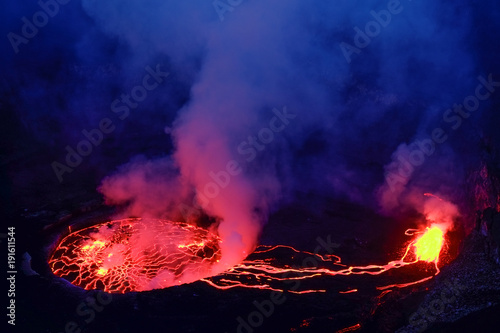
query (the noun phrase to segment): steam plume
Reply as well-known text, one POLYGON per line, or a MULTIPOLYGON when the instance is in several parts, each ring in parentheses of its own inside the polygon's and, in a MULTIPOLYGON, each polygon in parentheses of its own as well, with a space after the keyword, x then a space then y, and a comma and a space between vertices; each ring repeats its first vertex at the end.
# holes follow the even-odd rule
MULTIPOLYGON (((156 217, 177 216, 187 207, 201 208, 219 220, 218 232, 223 239, 223 262, 229 265, 241 259, 255 247, 262 226, 270 212, 295 199, 298 193, 316 193, 356 202, 394 214, 403 207, 417 207, 424 213, 423 192, 431 192, 457 203, 464 197, 460 190, 467 169, 479 159, 476 147, 481 135, 500 143, 497 127, 490 125, 499 119, 485 112, 499 100, 494 93, 456 131, 449 128, 456 123, 442 118, 445 111, 475 91, 479 75, 499 80, 497 60, 489 56, 494 40, 481 27, 498 28, 499 3, 487 0, 482 10, 468 1, 337 1, 261 0, 243 1, 224 12, 222 22, 211 1, 201 0, 182 1, 84 0, 61 7, 58 15, 26 45, 21 45, 19 55, 1 54, 4 65, 3 96, 9 96, 8 105, 23 122, 19 126, 52 151, 59 162, 64 159, 66 144, 73 147, 82 139, 81 130, 95 128, 101 119, 109 116, 116 128, 72 174, 100 168, 100 175, 121 164, 126 164, 104 179, 100 188, 108 203, 129 205, 124 214, 156 217), (137 108, 130 108, 130 117, 122 119, 109 108, 114 100, 142 81, 145 67, 157 65, 170 74, 137 108), (425 157, 425 161, 399 174, 402 159, 408 160, 414 148, 429 138, 438 126, 450 137, 425 157), (358 49, 347 57, 340 46, 348 44, 358 49), (35 52, 41 60, 39 65, 29 61, 35 52), (379 25, 379 33, 367 32, 370 26, 379 25), (395 180, 387 177, 391 173, 401 177, 395 180)), ((5 31, 18 31, 22 22, 14 19, 40 9, 34 4, 14 6, 3 13, 5 31)))

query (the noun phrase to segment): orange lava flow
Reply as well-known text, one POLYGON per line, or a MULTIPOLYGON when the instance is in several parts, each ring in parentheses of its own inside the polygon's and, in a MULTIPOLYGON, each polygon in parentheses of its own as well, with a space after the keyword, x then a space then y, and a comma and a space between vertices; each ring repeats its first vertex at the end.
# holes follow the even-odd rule
POLYGON ((354 293, 358 292, 358 289, 350 289, 352 290, 343 291, 339 291, 340 294, 347 294, 354 293))
POLYGON ((358 323, 358 324, 348 327, 345 328, 337 331, 336 333, 342 333, 355 331, 360 329, 361 328, 361 324, 358 323))
MULTIPOLYGON (((376 287, 385 293, 394 288, 402 288, 429 280, 439 273, 438 263, 441 250, 445 242, 445 233, 437 224, 422 230, 408 229, 405 234, 414 238, 407 246, 402 258, 383 265, 349 266, 342 263, 340 257, 332 254, 323 255, 299 250, 287 245, 268 246, 262 245, 251 255, 252 259, 247 259, 222 273, 212 270, 213 266, 219 262, 222 255, 220 249, 221 238, 207 230, 184 223, 153 219, 130 218, 102 223, 71 233, 60 241, 49 260, 49 266, 54 274, 69 281, 74 285, 87 289, 98 289, 113 293, 123 293, 131 291, 143 291, 168 287, 201 280, 218 289, 225 290, 238 287, 290 292, 295 294, 324 293, 326 289, 312 289, 305 287, 300 288, 301 281, 320 277, 356 275, 379 275, 394 269, 412 265, 418 262, 433 263, 435 267, 435 274, 415 281, 376 287), (282 262, 291 262, 300 258, 316 264, 311 265, 293 266, 282 262), (291 283, 295 286, 284 286, 291 283)), ((354 293, 359 290, 353 289, 338 292, 344 294, 354 293)))
POLYGON ((166 287, 195 281, 210 275, 210 267, 220 259, 220 238, 205 230, 188 224, 161 220, 132 218, 103 223, 71 233, 60 241, 49 260, 49 266, 54 274, 68 280, 74 285, 87 289, 99 289, 112 293, 122 293, 132 291, 142 291, 166 287))
MULTIPOLYGON (((280 281, 307 280, 322 276, 339 276, 366 274, 371 275, 378 275, 394 269, 415 264, 422 261, 434 264, 436 271, 434 275, 410 282, 377 287, 377 290, 386 290, 394 288, 402 288, 420 283, 428 280, 439 273, 438 262, 440 253, 444 243, 444 233, 438 226, 433 226, 423 231, 408 229, 405 234, 411 236, 423 234, 409 243, 401 259, 393 261, 383 265, 347 266, 341 263, 341 258, 335 255, 324 255, 298 250, 292 247, 283 245, 271 246, 261 246, 253 253, 260 254, 285 249, 292 253, 292 259, 294 253, 310 256, 320 263, 329 263, 340 267, 336 269, 324 267, 292 267, 288 266, 278 267, 271 263, 266 259, 246 260, 223 273, 217 276, 201 279, 214 287, 224 290, 239 287, 262 289, 277 291, 286 291, 298 294, 327 292, 323 289, 299 290, 287 289, 279 286, 280 281)), ((338 292, 344 294, 357 292, 357 288, 346 291, 338 292)))

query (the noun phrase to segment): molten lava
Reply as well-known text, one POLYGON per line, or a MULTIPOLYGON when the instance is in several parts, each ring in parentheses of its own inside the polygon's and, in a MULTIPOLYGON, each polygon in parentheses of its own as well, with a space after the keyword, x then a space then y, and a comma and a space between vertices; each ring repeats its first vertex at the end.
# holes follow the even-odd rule
POLYGON ((49 265, 55 275, 65 278, 75 285, 87 289, 101 289, 108 292, 142 291, 171 286, 195 281, 210 275, 212 266, 220 260, 220 238, 206 230, 187 224, 161 220, 135 218, 112 221, 100 224, 74 232, 62 239, 49 260, 49 265))
MULTIPOLYGON (((377 287, 378 290, 384 290, 382 296, 393 288, 402 288, 429 280, 440 272, 438 265, 440 253, 445 241, 445 232, 437 225, 433 225, 425 230, 408 229, 405 234, 414 238, 408 245, 402 259, 391 261, 384 265, 348 266, 340 262, 341 258, 333 254, 325 255, 297 250, 292 247, 283 245, 271 246, 259 246, 252 255, 253 259, 248 258, 222 273, 214 269, 221 258, 220 244, 222 240, 217 236, 204 229, 184 223, 161 220, 136 218, 106 222, 71 233, 60 242, 49 260, 49 264, 54 274, 68 280, 75 285, 87 289, 101 289, 108 292, 142 291, 167 287, 201 280, 216 288, 224 290, 239 287, 284 291, 301 294, 327 291, 325 289, 285 288, 284 282, 306 280, 322 276, 378 275, 394 269, 412 265, 418 262, 433 263, 435 268, 435 274, 413 281, 377 287), (276 251, 280 251, 279 257, 288 257, 291 261, 295 256, 307 258, 319 265, 306 267, 292 266, 292 264, 277 264, 276 251)), ((353 289, 338 292, 344 294, 355 293, 359 290, 353 289)))
MULTIPOLYGON (((295 253, 309 256, 319 263, 330 263, 342 268, 337 270, 326 267, 291 267, 287 265, 283 267, 278 267, 270 262, 271 258, 264 259, 246 260, 223 273, 214 277, 201 279, 215 287, 223 290, 238 287, 264 289, 278 291, 287 291, 292 293, 301 294, 317 292, 327 292, 323 289, 317 289, 291 290, 279 285, 280 281, 305 280, 321 276, 372 275, 379 275, 390 270, 412 265, 420 261, 434 264, 436 274, 413 281, 377 287, 377 290, 384 290, 384 295, 393 288, 403 288, 429 280, 440 272, 438 265, 439 256, 445 240, 443 231, 438 226, 434 225, 424 231, 409 229, 404 233, 408 236, 423 234, 409 243, 404 254, 401 259, 390 262, 384 265, 348 266, 341 263, 341 258, 334 255, 323 255, 297 250, 293 247, 281 245, 275 246, 260 246, 254 254, 266 253, 280 249, 288 249, 295 253)), ((347 291, 338 291, 342 294, 355 293, 358 289, 352 289, 347 291)))
POLYGON ((421 260, 429 262, 438 262, 440 253, 444 243, 444 233, 438 226, 434 226, 426 229, 428 230, 416 241, 414 245, 416 249, 415 253, 418 260, 421 260))

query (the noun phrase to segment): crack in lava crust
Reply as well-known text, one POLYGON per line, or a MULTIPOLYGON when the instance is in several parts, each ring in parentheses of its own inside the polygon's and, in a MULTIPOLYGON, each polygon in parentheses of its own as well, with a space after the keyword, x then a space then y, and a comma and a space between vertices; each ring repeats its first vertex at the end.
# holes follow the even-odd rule
POLYGON ((218 236, 204 229, 184 223, 155 219, 130 218, 102 223, 71 233, 60 241, 49 260, 49 266, 54 274, 69 281, 74 285, 87 289, 99 289, 112 293, 123 293, 133 291, 144 291, 192 282, 219 273, 211 269, 221 258, 220 244, 221 240, 218 236))

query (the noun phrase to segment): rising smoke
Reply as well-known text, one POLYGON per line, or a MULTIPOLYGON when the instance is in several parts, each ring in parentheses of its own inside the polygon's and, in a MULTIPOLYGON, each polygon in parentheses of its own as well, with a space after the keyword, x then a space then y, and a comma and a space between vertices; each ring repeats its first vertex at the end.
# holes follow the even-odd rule
MULTIPOLYGON (((93 128, 103 116, 116 120, 117 130, 83 163, 112 166, 131 160, 103 180, 100 189, 109 204, 126 205, 125 215, 159 217, 184 215, 185 220, 200 209, 219 220, 218 231, 223 240, 223 255, 229 264, 237 262, 255 247, 260 231, 270 212, 295 199, 297 193, 319 193, 371 206, 391 215, 410 207, 425 212, 424 192, 432 192, 456 203, 464 197, 460 190, 467 171, 480 157, 475 148, 482 137, 499 137, 486 114, 499 98, 493 94, 455 130, 456 113, 444 113, 473 93, 480 75, 500 81, 493 59, 485 56, 495 46, 478 42, 476 26, 485 22, 498 25, 498 3, 487 0, 488 9, 474 7, 471 1, 339 1, 259 0, 237 1, 215 9, 212 1, 200 0, 182 1, 84 0, 66 5, 47 27, 25 45, 20 45, 19 55, 2 55, 3 60, 14 61, 21 74, 13 83, 4 79, 4 85, 15 87, 16 113, 43 143, 62 152, 57 158, 63 160, 65 144, 81 140, 80 130, 93 128), (171 75, 121 123, 108 107, 116 97, 141 81, 145 67, 160 64, 171 75), (40 67, 22 69, 21 60, 32 56, 39 48, 38 60, 52 64, 45 73, 40 67), (429 145, 435 128, 441 128, 447 140, 429 145), (43 122, 34 104, 41 100, 47 116, 43 122), (48 44, 58 51, 59 61, 54 61, 48 44), (411 154, 417 149, 419 160, 411 165, 411 154), (56 29, 70 25, 66 34, 56 29)), ((33 11, 27 7, 12 9, 11 17, 20 17, 33 11)), ((6 25, 14 31, 22 21, 10 19, 6 25)))

